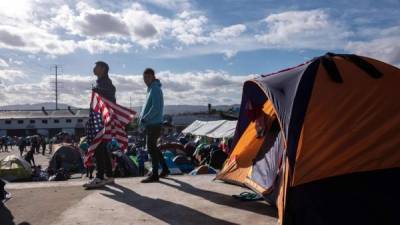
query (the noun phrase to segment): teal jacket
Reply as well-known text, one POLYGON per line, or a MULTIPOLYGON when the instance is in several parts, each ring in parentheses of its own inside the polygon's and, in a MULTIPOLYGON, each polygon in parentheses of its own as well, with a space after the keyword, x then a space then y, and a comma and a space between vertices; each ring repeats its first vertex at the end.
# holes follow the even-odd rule
POLYGON ((163 121, 163 110, 164 106, 163 93, 161 89, 161 82, 157 79, 151 83, 150 87, 148 87, 147 92, 146 100, 144 105, 143 106, 140 116, 140 127, 145 128, 152 125, 161 125, 163 121))

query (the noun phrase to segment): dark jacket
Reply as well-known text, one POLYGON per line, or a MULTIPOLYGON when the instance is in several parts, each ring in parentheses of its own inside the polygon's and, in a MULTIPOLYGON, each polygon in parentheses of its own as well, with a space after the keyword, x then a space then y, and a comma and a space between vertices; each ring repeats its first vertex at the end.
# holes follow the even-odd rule
POLYGON ((96 82, 96 86, 92 89, 95 91, 100 95, 105 98, 115 103, 116 103, 116 96, 115 98, 116 89, 108 75, 104 76, 105 77, 99 78, 96 82))

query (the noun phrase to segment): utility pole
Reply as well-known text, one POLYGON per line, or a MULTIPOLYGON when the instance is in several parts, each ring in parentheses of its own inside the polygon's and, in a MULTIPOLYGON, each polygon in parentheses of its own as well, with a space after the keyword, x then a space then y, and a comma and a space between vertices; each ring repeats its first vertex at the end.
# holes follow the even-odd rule
POLYGON ((58 110, 58 67, 59 66, 55 65, 55 89, 56 105, 56 110, 58 110))
POLYGON ((55 77, 55 105, 56 103, 55 107, 57 111, 59 109, 58 106, 58 82, 59 68, 60 70, 62 66, 57 64, 53 66, 55 74, 54 73, 55 77))

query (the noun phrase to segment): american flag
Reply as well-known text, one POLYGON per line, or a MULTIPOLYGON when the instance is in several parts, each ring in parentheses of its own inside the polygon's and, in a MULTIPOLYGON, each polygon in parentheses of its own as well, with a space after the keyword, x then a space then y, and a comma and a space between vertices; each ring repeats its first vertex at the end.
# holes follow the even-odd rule
POLYGON ((109 142, 114 137, 119 143, 122 150, 126 150, 128 145, 128 140, 127 135, 125 130, 125 126, 130 123, 135 116, 136 112, 114 103, 100 96, 97 92, 93 91, 92 94, 90 109, 89 119, 86 125, 86 129, 87 139, 89 146, 87 155, 85 161, 91 160, 94 154, 96 147, 102 142, 109 142))

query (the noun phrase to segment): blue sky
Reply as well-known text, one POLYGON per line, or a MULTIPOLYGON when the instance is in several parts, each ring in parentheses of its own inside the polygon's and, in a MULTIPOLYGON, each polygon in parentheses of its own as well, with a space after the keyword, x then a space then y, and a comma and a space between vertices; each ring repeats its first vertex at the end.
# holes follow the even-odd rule
POLYGON ((239 103, 243 81, 259 74, 265 74, 296 65, 328 51, 360 54, 376 58, 396 66, 400 66, 400 0, 325 1, 229 0, 203 0, 199 1, 179 0, 100 1, 96 0, 79 1, 41 0, 0 1, 0 85, 2 89, 0 93, 1 105, 52 101, 52 80, 50 66, 54 64, 62 64, 61 102, 83 107, 87 105, 88 97, 94 78, 91 74, 93 63, 99 59, 110 63, 112 79, 117 87, 118 101, 126 106, 131 98, 136 106, 142 104, 145 92, 140 75, 145 67, 154 67, 163 83, 167 104, 228 104, 239 103))

